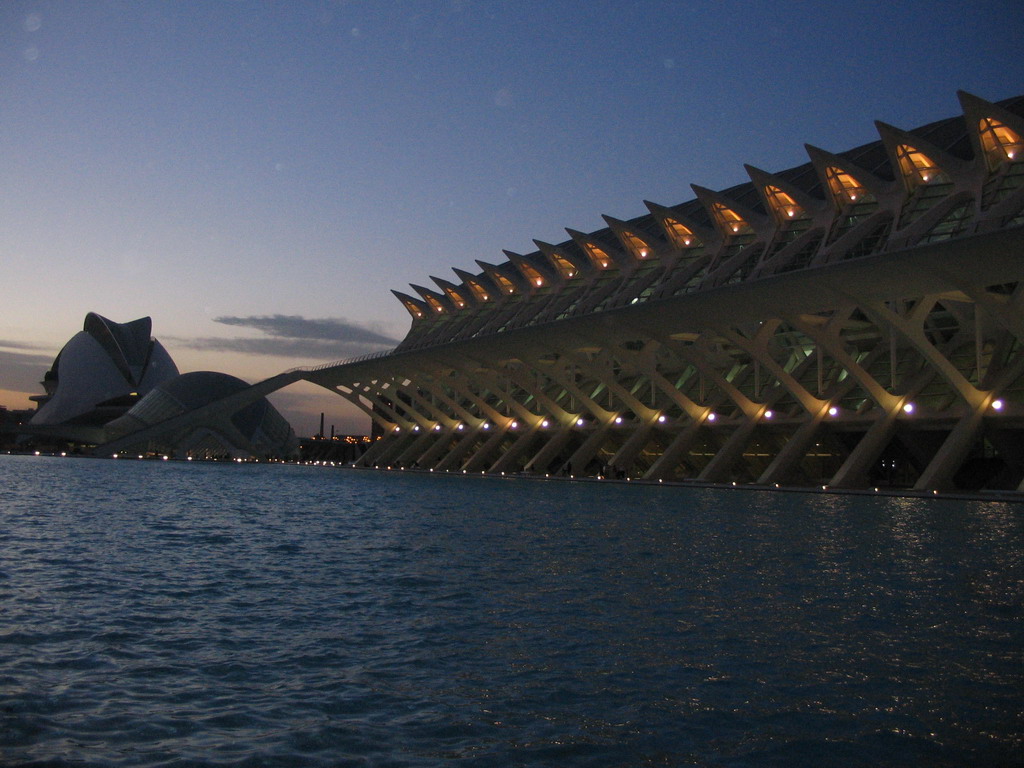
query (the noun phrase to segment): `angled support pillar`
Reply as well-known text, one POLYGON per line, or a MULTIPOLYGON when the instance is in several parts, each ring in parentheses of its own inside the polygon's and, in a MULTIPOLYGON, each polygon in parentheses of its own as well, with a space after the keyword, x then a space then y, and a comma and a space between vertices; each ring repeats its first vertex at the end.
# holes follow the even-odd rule
POLYGON ((404 433, 389 441, 385 438, 380 441, 383 446, 379 454, 373 457, 373 463, 377 465, 383 464, 385 465, 393 463, 397 456, 406 449, 413 441, 412 435, 404 433))
POLYGON ((567 463, 570 468, 571 474, 581 474, 596 455, 608 434, 610 427, 610 422, 602 422, 596 426, 594 431, 572 455, 567 463))
POLYGON ((794 466, 803 459, 822 422, 827 410, 823 407, 819 413, 813 415, 792 434, 779 452, 757 480, 759 484, 783 483, 790 474, 794 466))
POLYGON ((610 461, 611 465, 626 472, 626 474, 632 476, 632 469, 638 455, 647 444, 655 425, 654 420, 648 420, 634 428, 632 433, 622 446, 615 454, 610 461))
POLYGON ((373 442, 369 448, 357 459, 354 466, 363 467, 368 467, 373 466, 377 458, 387 447, 387 441, 383 436, 381 438, 373 442))
POLYGON ((452 445, 452 438, 458 433, 449 430, 445 430, 435 435, 436 440, 417 461, 421 468, 429 469, 435 467, 442 455, 451 449, 452 445))
POLYGON ((528 447, 530 443, 540 430, 539 422, 530 428, 524 431, 496 462, 489 469, 490 472, 502 472, 510 470, 515 459, 528 447))
POLYGON ((728 480, 730 471, 742 454, 743 450, 757 426, 757 419, 746 418, 737 428, 698 476, 699 480, 709 482, 724 482, 728 480))
POLYGON ((965 414, 955 426, 920 476, 914 486, 914 490, 951 490, 955 488, 952 478, 962 465, 979 434, 983 421, 983 410, 973 408, 969 413, 965 414))
POLYGON ((553 433, 537 454, 526 463, 525 470, 539 473, 549 471, 550 465, 569 441, 572 435, 572 428, 567 425, 563 425, 553 433))
POLYGON ((467 434, 452 448, 446 453, 442 459, 435 464, 435 471, 451 471, 459 468, 459 463, 462 459, 472 448, 475 444, 478 435, 483 431, 478 427, 467 434))
POLYGON ((496 429, 494 433, 476 452, 472 457, 468 459, 464 466, 467 471, 485 471, 490 457, 497 449, 505 439, 506 431, 496 429))
POLYGON ((828 484, 837 488, 851 488, 866 487, 868 478, 868 471, 891 441, 897 429, 896 409, 886 412, 869 428, 828 484))
POLYGON ((416 464, 418 465, 423 454, 427 452, 435 443, 436 436, 431 430, 421 434, 417 434, 415 438, 407 448, 397 456, 393 463, 397 463, 401 466, 416 464))
POLYGON ((671 480, 675 478, 674 470, 680 458, 690 447, 694 442, 703 424, 703 420, 698 421, 694 420, 681 430, 665 449, 661 455, 644 475, 644 479, 671 480))

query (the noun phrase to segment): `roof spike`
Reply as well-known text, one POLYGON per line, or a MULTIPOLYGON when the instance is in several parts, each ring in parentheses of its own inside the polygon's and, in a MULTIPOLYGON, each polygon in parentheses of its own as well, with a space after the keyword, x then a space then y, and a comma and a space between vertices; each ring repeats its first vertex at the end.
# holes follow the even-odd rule
POLYGON ((707 244, 716 242, 720 239, 720 235, 716 230, 710 229, 693 221, 691 217, 683 215, 673 208, 645 200, 644 203, 653 216, 658 219, 669 238, 678 248, 685 248, 703 243, 707 244), (691 240, 691 236, 695 236, 696 240, 691 240))
POLYGON ((460 309, 464 308, 468 302, 475 299, 470 291, 457 286, 451 282, 435 276, 431 276, 431 280, 433 280, 448 298, 450 302, 460 309))
POLYGON ((592 266, 598 270, 605 270, 614 267, 630 266, 618 249, 613 249, 602 243, 591 234, 587 234, 567 227, 566 231, 572 239, 588 257, 592 266))
POLYGON ((550 262, 545 259, 526 256, 511 251, 506 250, 502 251, 509 257, 509 261, 519 270, 523 278, 532 289, 536 289, 542 287, 551 280, 556 279, 558 271, 554 269, 550 262))
POLYGON ((829 177, 829 168, 840 170, 877 199, 882 199, 888 196, 898 194, 899 182, 884 179, 845 158, 809 144, 805 144, 805 149, 817 173, 823 189, 829 190, 835 205, 841 207, 848 202, 856 202, 849 197, 850 193, 834 188, 834 183, 829 177))
POLYGON ((405 307, 414 320, 422 319, 428 316, 428 307, 426 303, 407 294, 392 289, 392 292, 405 307))
POLYGON ((705 207, 711 220, 716 223, 722 235, 726 237, 742 234, 747 231, 753 231, 758 237, 768 237, 774 225, 769 218, 750 209, 718 192, 697 185, 690 184, 699 202, 705 207))
POLYGON ((500 265, 496 265, 480 260, 475 261, 487 275, 488 274, 498 289, 498 293, 509 295, 519 292, 525 288, 525 282, 520 272, 512 267, 507 269, 500 265))
POLYGON ((660 249, 653 236, 642 229, 627 222, 603 214, 602 217, 617 237, 623 248, 637 261, 644 261, 655 258, 660 249))
POLYGON ((490 300, 499 292, 491 277, 484 273, 476 275, 458 268, 452 268, 456 275, 462 279, 463 283, 469 290, 475 300, 482 302, 490 300))
POLYGON ((964 161, 951 155, 926 139, 883 122, 876 120, 875 125, 887 153, 896 178, 901 179, 908 190, 935 180, 942 174, 948 176, 965 172, 969 165, 964 161))
POLYGON ((806 217, 814 218, 819 215, 828 215, 829 207, 824 199, 814 197, 796 186, 777 176, 745 163, 744 166, 764 204, 765 209, 773 213, 777 223, 781 224, 788 220, 806 217))
POLYGON ((538 247, 539 252, 551 263, 561 277, 566 280, 576 278, 581 271, 589 267, 589 262, 581 259, 575 254, 567 252, 551 244, 535 239, 534 242, 538 247))

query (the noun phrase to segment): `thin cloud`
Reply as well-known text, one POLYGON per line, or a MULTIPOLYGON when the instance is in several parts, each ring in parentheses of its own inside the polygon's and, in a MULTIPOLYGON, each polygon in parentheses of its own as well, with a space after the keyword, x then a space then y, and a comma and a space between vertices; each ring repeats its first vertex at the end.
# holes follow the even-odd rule
POLYGON ((273 315, 241 317, 228 316, 216 317, 214 321, 225 325, 250 328, 261 331, 269 336, 290 339, 320 340, 331 343, 388 346, 396 344, 397 340, 369 327, 338 318, 311 319, 293 315, 273 315))
POLYGON ((26 343, 0 339, 0 348, 20 350, 41 350, 46 348, 40 346, 26 343))
POLYGON ((356 356, 392 346, 392 342, 384 343, 373 343, 339 340, 329 341, 305 338, 212 338, 178 339, 174 340, 177 345, 197 350, 231 352, 257 356, 273 356, 314 360, 338 360, 356 356))

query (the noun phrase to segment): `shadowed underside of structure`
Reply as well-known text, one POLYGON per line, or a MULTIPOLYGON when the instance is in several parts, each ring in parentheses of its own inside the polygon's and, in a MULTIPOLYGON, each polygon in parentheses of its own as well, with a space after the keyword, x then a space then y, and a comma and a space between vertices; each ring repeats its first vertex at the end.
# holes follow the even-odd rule
POLYGON ((880 141, 838 155, 809 147, 810 163, 774 175, 748 167, 751 182, 719 193, 695 187, 696 199, 673 208, 648 203, 650 214, 588 234, 570 231, 570 240, 494 265, 479 261, 481 273, 456 272, 459 283, 435 278, 439 291, 413 286, 421 298, 397 294, 414 319, 408 337, 391 354, 304 371, 302 377, 340 394, 367 411, 380 438, 359 462, 366 466, 401 465, 441 471, 612 474, 638 478, 842 487, 1021 488, 1024 480, 1024 125, 1024 96, 993 104, 961 93, 964 114, 906 132, 879 123, 880 141))

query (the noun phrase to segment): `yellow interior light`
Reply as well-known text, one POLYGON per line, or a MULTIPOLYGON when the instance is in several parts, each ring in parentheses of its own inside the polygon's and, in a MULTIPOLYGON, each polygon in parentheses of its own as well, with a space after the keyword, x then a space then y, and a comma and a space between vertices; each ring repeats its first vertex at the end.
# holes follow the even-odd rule
POLYGON ((749 224, 735 212, 724 205, 716 202, 712 207, 714 215, 720 226, 728 230, 734 234, 751 231, 749 224))
POLYGON ((559 254, 555 253, 550 257, 559 273, 563 278, 570 279, 576 275, 576 271, 574 265, 567 259, 559 254))
POLYGON ((984 151, 991 170, 1005 158, 1012 161, 1019 155, 1024 146, 1021 136, 1003 123, 993 118, 983 118, 979 123, 979 131, 984 151))
POLYGON ((467 280, 466 283, 473 294, 479 301, 487 301, 489 297, 483 286, 476 282, 471 280, 467 280))
POLYGON ((514 293, 514 285, 510 280, 503 275, 497 273, 494 278, 499 285, 506 293, 510 294, 514 293))
POLYGON ((521 263, 517 265, 524 276, 530 283, 538 287, 543 286, 544 282, 542 275, 533 267, 525 263, 521 263))
POLYGON ((611 263, 611 258, 603 249, 591 243, 585 243, 585 248, 592 262, 600 269, 607 269, 611 263))
POLYGON ((777 187, 773 186, 766 186, 764 191, 770 205, 780 220, 799 218, 803 218, 805 213, 802 207, 798 205, 791 196, 777 187))
POLYGON ((678 248, 687 248, 697 244, 697 240, 691 230, 674 219, 666 217, 662 221, 664 227, 669 237, 678 248))
POLYGON ((829 188, 834 198, 838 204, 853 203, 859 200, 866 199, 869 195, 865 187, 850 174, 834 166, 829 166, 825 173, 829 188))
POLYGON ((629 232, 622 232, 620 236, 623 241, 634 257, 640 260, 646 259, 650 254, 650 248, 648 244, 640 238, 629 232))
POLYGON ((922 152, 906 144, 898 145, 896 152, 902 176, 911 187, 938 181, 949 181, 948 177, 934 161, 922 152))

